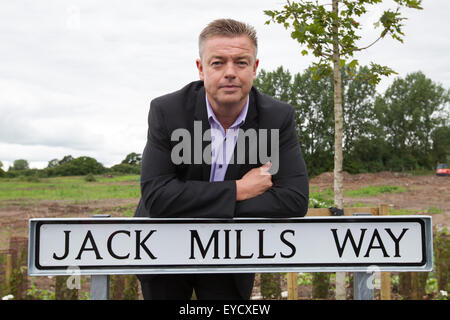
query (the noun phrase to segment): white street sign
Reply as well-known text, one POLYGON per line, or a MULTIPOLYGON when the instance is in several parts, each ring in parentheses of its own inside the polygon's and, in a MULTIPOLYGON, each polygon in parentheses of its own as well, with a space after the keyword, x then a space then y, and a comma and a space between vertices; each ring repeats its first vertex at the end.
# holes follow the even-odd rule
POLYGON ((361 271, 376 266, 379 271, 428 271, 432 269, 432 240, 431 217, 427 216, 361 217, 325 217, 282 219, 237 219, 231 220, 209 219, 147 219, 125 218, 47 219, 30 219, 29 275, 55 275, 68 274, 68 270, 79 269, 81 274, 140 274, 163 273, 269 272, 322 271, 361 271))

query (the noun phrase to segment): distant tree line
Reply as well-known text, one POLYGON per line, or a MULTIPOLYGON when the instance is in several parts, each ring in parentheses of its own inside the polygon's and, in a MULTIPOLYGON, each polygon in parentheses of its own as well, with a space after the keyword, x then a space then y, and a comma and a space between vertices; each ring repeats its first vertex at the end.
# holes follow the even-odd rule
MULTIPOLYGON (((343 67, 344 151, 344 170, 350 173, 376 172, 385 170, 394 171, 425 169, 434 169, 437 162, 446 162, 450 154, 450 91, 426 77, 422 72, 410 73, 405 78, 397 77, 383 94, 378 94, 367 67, 361 66, 354 75, 343 67)), ((261 91, 278 99, 289 103, 295 107, 297 134, 310 176, 333 170, 334 131, 333 90, 332 78, 322 78, 316 81, 310 69, 292 76, 290 72, 280 67, 272 72, 261 70, 254 84, 261 91)), ((106 168, 94 158, 86 157, 73 158, 69 155, 62 158, 50 160, 47 167, 43 169, 30 169, 27 160, 17 159, 9 170, 4 172, 0 161, 0 177, 31 176, 46 177, 97 174, 140 174, 141 154, 131 153, 119 164, 106 168)))
POLYGON ((12 178, 20 176, 44 178, 44 177, 67 176, 71 176, 107 174, 140 174, 141 158, 141 154, 133 153, 129 153, 121 163, 115 165, 110 168, 105 167, 95 159, 91 157, 83 156, 75 158, 70 155, 64 156, 61 160, 53 159, 49 161, 47 167, 43 169, 30 169, 28 161, 23 159, 19 159, 14 161, 12 166, 6 171, 2 170, 2 165, 0 162, 0 177, 12 178))
MULTIPOLYGON (((385 170, 396 171, 424 169, 434 169, 437 162, 445 162, 450 154, 450 114, 449 110, 450 92, 428 78, 421 72, 410 73, 405 78, 397 77, 383 94, 377 94, 376 86, 370 78, 368 67, 359 67, 356 74, 350 74, 345 67, 342 73, 343 86, 344 134, 344 171, 351 173, 377 172, 385 170)), ((333 101, 333 78, 323 78, 315 81, 310 69, 292 76, 289 71, 281 67, 272 72, 261 70, 254 85, 263 92, 285 102, 292 104, 296 110, 296 125, 298 137, 310 176, 333 170, 334 126, 333 101)))

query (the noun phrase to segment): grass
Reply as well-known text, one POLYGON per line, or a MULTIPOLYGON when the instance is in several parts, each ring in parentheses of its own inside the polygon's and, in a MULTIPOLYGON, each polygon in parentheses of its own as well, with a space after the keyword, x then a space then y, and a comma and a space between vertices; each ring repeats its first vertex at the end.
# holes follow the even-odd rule
MULTIPOLYGON (((355 202, 351 204, 350 207, 360 207, 364 208, 373 206, 373 204, 364 203, 360 202, 355 202)), ((344 206, 346 206, 345 203, 344 206)))
POLYGON ((133 217, 137 206, 138 205, 134 203, 131 203, 127 204, 115 207, 111 210, 106 210, 98 209, 93 211, 93 215, 98 214, 108 214, 112 216, 112 217, 116 216, 125 217, 133 217))
MULTIPOLYGON (((140 197, 139 179, 139 175, 109 176, 95 176, 95 181, 87 182, 84 176, 70 177, 43 178, 37 181, 28 181, 20 178, 12 179, 0 179, 0 206, 2 205, 1 201, 6 200, 12 201, 17 200, 21 205, 32 204, 40 200, 67 200, 77 203, 81 203, 94 200, 107 199, 128 199, 140 197)), ((344 195, 348 197, 371 197, 379 195, 381 193, 394 193, 407 191, 403 186, 371 186, 365 187, 355 190, 345 190, 344 195)), ((317 186, 311 186, 310 195, 309 208, 328 208, 334 205, 334 195, 331 187, 319 192, 317 186)), ((132 216, 135 208, 118 208, 113 212, 119 212, 124 216, 132 216)), ((429 208, 430 213, 440 213, 439 208, 429 208)), ((363 207, 367 205, 358 202, 353 205, 356 207, 363 207)))
POLYGON ((20 199, 35 200, 64 200, 85 201, 105 199, 115 199, 136 198, 140 198, 139 175, 128 175, 126 176, 107 177, 101 176, 96 176, 96 182, 89 182, 85 181, 84 176, 76 177, 67 177, 45 178, 41 179, 40 182, 29 182, 18 179, 0 179, 0 201, 5 200, 16 200, 20 199))
POLYGON ((389 215, 408 215, 415 214, 421 212, 423 212, 423 210, 418 210, 400 209, 392 209, 392 207, 389 211, 389 215))
POLYGON ((333 195, 328 189, 323 192, 310 192, 309 201, 309 208, 326 208, 334 206, 334 202, 333 195))
POLYGON ((408 190, 407 189, 401 186, 393 186, 386 185, 382 186, 370 186, 355 190, 348 190, 344 191, 344 195, 350 197, 369 197, 376 196, 382 193, 394 193, 405 192, 408 190))
POLYGON ((435 207, 431 206, 433 207, 428 208, 427 213, 430 214, 439 214, 444 212, 445 211, 439 208, 435 207))
MULTIPOLYGON (((385 185, 383 186, 369 186, 354 190, 345 190, 343 195, 351 198, 360 197, 373 197, 378 195, 382 193, 394 193, 405 192, 408 190, 401 186, 395 186, 385 185)), ((310 190, 310 195, 309 208, 326 208, 334 206, 334 193, 330 187, 322 191, 316 191, 319 189, 316 187, 312 187, 310 190)), ((356 202, 352 207, 366 207, 366 204, 360 202, 356 202)))
POLYGON ((399 209, 390 209, 389 212, 390 215, 407 215, 421 213, 426 213, 431 215, 434 214, 439 214, 445 212, 442 209, 434 207, 431 207, 426 210, 419 210, 399 209))

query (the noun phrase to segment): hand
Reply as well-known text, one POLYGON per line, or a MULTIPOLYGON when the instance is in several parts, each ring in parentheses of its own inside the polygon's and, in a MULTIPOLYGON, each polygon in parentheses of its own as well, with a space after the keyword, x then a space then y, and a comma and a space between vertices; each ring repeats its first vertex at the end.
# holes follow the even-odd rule
POLYGON ((255 168, 246 173, 240 180, 236 180, 236 200, 239 201, 246 200, 260 195, 269 189, 273 185, 272 180, 272 175, 268 172, 272 164, 269 162, 258 168, 255 168))

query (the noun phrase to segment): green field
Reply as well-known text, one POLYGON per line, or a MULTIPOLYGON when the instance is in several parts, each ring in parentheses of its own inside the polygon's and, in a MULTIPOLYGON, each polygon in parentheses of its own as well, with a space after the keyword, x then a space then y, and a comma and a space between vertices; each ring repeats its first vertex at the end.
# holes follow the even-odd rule
MULTIPOLYGON (((140 198, 139 175, 125 175, 112 177, 102 176, 95 176, 95 181, 88 182, 84 176, 72 177, 64 177, 46 178, 28 181, 26 178, 4 179, 0 179, 0 201, 11 200, 20 200, 22 205, 36 201, 43 200, 65 200, 80 203, 104 199, 136 199, 140 198)), ((365 187, 355 190, 345 190, 344 195, 351 198, 356 197, 374 197, 382 193, 390 193, 407 192, 406 188, 399 186, 382 185, 384 186, 371 186, 365 187)), ((333 206, 333 192, 330 187, 319 192, 316 187, 312 186, 310 192, 309 208, 325 208, 333 206)), ((365 206, 361 202, 355 206, 365 206)))
MULTIPOLYGON (((85 201, 105 199, 113 199, 136 198, 140 198, 139 179, 139 175, 125 175, 112 177, 96 176, 94 182, 87 182, 84 176, 72 177, 64 177, 46 178, 35 181, 29 181, 20 178, 12 179, 0 179, 0 201, 5 200, 66 200, 85 201)), ((372 186, 366 187, 356 190, 345 190, 344 195, 348 197, 371 197, 379 195, 381 193, 395 193, 408 191, 403 187, 386 185, 388 186, 372 186)), ((333 199, 333 193, 331 187, 319 192, 316 187, 311 187, 310 198, 323 202, 325 206, 332 205, 333 199)))
POLYGON ((126 175, 113 177, 95 176, 96 181, 92 182, 85 181, 85 177, 66 177, 46 178, 35 181, 26 181, 26 179, 0 179, 0 201, 7 200, 70 200, 79 202, 104 199, 115 199, 140 198, 139 175, 126 175))

